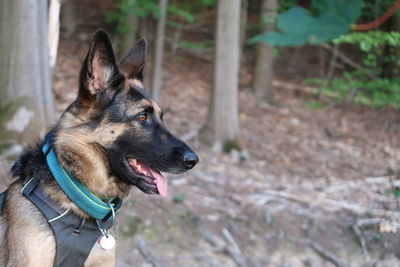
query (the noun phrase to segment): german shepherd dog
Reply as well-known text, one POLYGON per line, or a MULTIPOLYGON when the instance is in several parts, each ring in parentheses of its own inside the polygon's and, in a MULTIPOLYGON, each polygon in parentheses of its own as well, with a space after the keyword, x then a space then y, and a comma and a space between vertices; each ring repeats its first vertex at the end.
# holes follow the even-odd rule
MULTIPOLYGON (((146 39, 140 39, 124 58, 117 64, 109 36, 102 30, 98 30, 94 36, 80 73, 79 82, 79 89, 76 100, 65 110, 60 119, 51 131, 54 138, 52 145, 58 161, 63 168, 70 173, 94 195, 100 198, 122 198, 127 196, 131 185, 135 186, 146 193, 167 196, 167 182, 160 172, 175 173, 182 173, 194 167, 198 162, 198 156, 183 142, 170 133, 163 121, 163 113, 158 105, 149 98, 143 84, 143 73, 147 43, 146 39)), ((55 180, 46 161, 46 155, 42 152, 43 142, 39 142, 37 146, 26 151, 11 169, 12 175, 17 178, 8 188, 0 217, 0 266, 25 267, 42 267, 53 266, 56 253, 56 241, 49 224, 37 207, 28 199, 21 194, 22 187, 32 178, 38 179, 44 194, 61 208, 68 209, 81 218, 91 219, 89 215, 77 206, 61 189, 55 180)), ((115 249, 103 250, 94 244, 83 266, 115 266, 115 249)))

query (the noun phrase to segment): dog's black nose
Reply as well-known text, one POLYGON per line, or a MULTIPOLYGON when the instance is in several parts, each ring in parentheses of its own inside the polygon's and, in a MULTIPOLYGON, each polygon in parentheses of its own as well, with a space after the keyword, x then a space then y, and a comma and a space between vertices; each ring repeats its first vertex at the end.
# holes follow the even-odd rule
POLYGON ((199 159, 197 155, 193 152, 192 151, 188 151, 184 153, 183 158, 183 163, 186 168, 189 169, 193 168, 199 161, 199 159))

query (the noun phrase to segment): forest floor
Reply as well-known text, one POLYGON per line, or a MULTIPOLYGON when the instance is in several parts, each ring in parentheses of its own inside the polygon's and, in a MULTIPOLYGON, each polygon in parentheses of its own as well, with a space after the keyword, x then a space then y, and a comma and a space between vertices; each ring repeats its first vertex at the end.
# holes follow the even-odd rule
MULTIPOLYGON (((170 196, 166 199, 145 194, 134 188, 119 213, 120 237, 118 244, 118 266, 226 266, 398 266, 400 253, 400 205, 394 195, 400 189, 400 180, 395 174, 400 162, 400 117, 397 111, 386 109, 379 110, 352 105, 331 105, 318 109, 311 109, 313 97, 303 92, 302 86, 284 86, 288 83, 299 84, 297 80, 278 75, 274 95, 276 103, 272 105, 258 101, 252 94, 250 88, 251 76, 246 68, 240 71, 240 137, 244 152, 220 153, 198 142, 198 133, 205 121, 210 100, 212 63, 179 55, 167 57, 164 64, 164 82, 161 105, 165 112, 165 120, 171 131, 185 140, 200 155, 200 163, 192 170, 182 175, 168 175, 170 196)), ((79 70, 87 48, 87 40, 78 41, 64 40, 60 43, 59 54, 53 84, 59 114, 75 97, 79 70)), ((2 158, 2 176, 11 163, 2 158)))

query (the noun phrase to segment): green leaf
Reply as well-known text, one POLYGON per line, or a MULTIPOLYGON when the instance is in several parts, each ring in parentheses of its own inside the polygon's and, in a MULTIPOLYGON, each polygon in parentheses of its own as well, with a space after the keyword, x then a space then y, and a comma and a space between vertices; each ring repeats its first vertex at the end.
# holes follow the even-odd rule
POLYGON ((400 188, 396 188, 394 191, 394 197, 396 198, 400 198, 400 188))
POLYGON ((363 5, 363 0, 312 0, 312 9, 316 14, 314 17, 309 10, 296 6, 277 16, 276 24, 278 31, 271 31, 264 34, 253 37, 249 42, 263 42, 277 46, 299 46, 307 43, 314 44, 322 43, 340 36, 346 33, 350 30, 352 25, 360 15, 363 5))

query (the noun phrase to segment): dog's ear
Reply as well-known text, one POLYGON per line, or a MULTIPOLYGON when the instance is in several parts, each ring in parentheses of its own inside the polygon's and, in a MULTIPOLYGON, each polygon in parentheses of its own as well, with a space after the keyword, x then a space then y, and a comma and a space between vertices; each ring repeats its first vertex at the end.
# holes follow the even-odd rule
POLYGON ((135 44, 127 54, 120 62, 120 67, 126 78, 131 79, 137 79, 143 82, 143 71, 145 63, 145 59, 147 51, 148 43, 146 38, 140 38, 135 44))
POLYGON ((111 42, 106 32, 102 30, 98 30, 94 36, 87 55, 85 59, 80 73, 80 77, 78 97, 78 101, 80 105, 89 105, 94 102, 98 103, 106 100, 111 99, 119 85, 123 82, 124 78, 122 74, 119 71, 115 58, 111 42))

